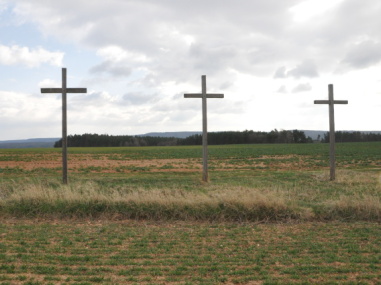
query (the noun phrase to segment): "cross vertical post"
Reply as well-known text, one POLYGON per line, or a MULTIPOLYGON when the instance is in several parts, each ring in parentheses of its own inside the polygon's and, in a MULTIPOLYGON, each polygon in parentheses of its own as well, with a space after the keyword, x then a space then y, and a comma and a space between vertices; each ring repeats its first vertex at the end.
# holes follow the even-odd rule
POLYGON ((87 93, 87 88, 67 88, 67 72, 66 68, 62 68, 62 88, 41 88, 41 93, 62 93, 62 160, 63 184, 68 184, 68 179, 67 146, 67 93, 87 93))
POLYGON ((329 84, 328 88, 329 94, 329 100, 316 100, 315 99, 314 104, 328 104, 329 106, 329 123, 330 151, 330 181, 334 181, 336 177, 335 172, 336 165, 335 152, 335 132, 334 111, 334 104, 348 104, 348 100, 334 100, 333 84, 329 84))
POLYGON ((203 181, 207 182, 209 180, 208 173, 208 159, 207 138, 207 109, 206 88, 206 76, 202 76, 202 106, 203 126, 203 133, 202 137, 203 149, 203 181))
POLYGON ((62 68, 62 155, 63 177, 63 183, 66 184, 68 183, 68 177, 67 150, 67 95, 66 91, 67 81, 67 72, 66 68, 62 68))
POLYGON ((335 138, 335 130, 334 111, 334 107, 333 90, 333 86, 331 83, 329 86, 329 117, 330 137, 330 180, 335 180, 335 170, 336 166, 335 149, 335 143, 336 145, 335 138))
POLYGON ((202 74, 201 80, 202 78, 202 92, 200 93, 196 93, 184 94, 184 98, 201 98, 202 100, 202 108, 203 124, 202 122, 203 130, 202 140, 203 146, 203 181, 207 183, 209 179, 208 174, 208 159, 207 138, 207 98, 224 98, 224 94, 207 94, 206 87, 206 76, 202 74))

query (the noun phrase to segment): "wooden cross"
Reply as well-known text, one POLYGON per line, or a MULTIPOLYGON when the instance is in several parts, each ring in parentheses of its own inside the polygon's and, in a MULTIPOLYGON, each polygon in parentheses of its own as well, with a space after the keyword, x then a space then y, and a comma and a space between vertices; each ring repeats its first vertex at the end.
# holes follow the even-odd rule
POLYGON ((208 161, 207 139, 207 98, 224 98, 224 94, 210 94, 212 93, 207 94, 206 89, 206 76, 202 74, 202 92, 200 93, 196 93, 184 94, 184 98, 202 98, 202 105, 203 127, 203 133, 202 137, 203 149, 203 181, 206 182, 208 181, 208 164, 207 159, 208 161))
POLYGON ((62 68, 62 88, 41 88, 41 93, 62 93, 62 154, 63 176, 63 183, 66 184, 68 183, 68 178, 67 171, 68 173, 67 162, 67 93, 87 93, 87 88, 67 88, 67 75, 66 68, 62 68))
POLYGON ((331 181, 335 180, 335 133, 334 112, 334 104, 348 104, 348 100, 334 100, 333 89, 333 84, 329 84, 328 88, 329 90, 329 100, 316 100, 315 99, 314 104, 328 104, 329 106, 329 110, 330 140, 330 179, 331 181))

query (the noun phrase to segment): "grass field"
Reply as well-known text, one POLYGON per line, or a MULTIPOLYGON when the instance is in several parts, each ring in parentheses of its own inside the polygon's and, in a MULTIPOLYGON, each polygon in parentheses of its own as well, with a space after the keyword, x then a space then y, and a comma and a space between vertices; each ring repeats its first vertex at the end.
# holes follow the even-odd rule
POLYGON ((46 149, 0 150, 0 284, 381 284, 381 143, 337 143, 337 181, 329 181, 328 144, 282 145, 253 145, 213 146, 209 147, 210 183, 201 182, 201 147, 93 148, 69 148, 69 186, 61 185, 61 164, 60 149, 46 149))
POLYGON ((90 221, 62 221, 40 222, 24 221, 9 221, 0 226, 0 284, 380 284, 381 280, 380 257, 381 231, 379 225, 371 223, 337 223, 267 224, 216 224, 175 222, 171 223, 90 221))

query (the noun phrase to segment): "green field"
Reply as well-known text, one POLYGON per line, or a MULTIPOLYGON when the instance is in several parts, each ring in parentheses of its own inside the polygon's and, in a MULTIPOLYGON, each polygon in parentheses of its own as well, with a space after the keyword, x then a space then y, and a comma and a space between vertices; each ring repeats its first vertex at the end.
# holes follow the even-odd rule
POLYGON ((337 145, 337 181, 329 181, 328 144, 239 145, 211 146, 209 150, 210 183, 202 183, 201 178, 201 147, 194 147, 73 148, 69 149, 69 186, 61 185, 60 149, 9 150, 0 151, 1 206, 0 214, 21 217, 87 217, 116 216, 125 219, 236 221, 286 221, 290 220, 311 221, 341 220, 366 221, 380 221, 381 174, 381 143, 346 143, 337 145))
POLYGON ((0 284, 381 284, 381 143, 337 143, 337 181, 329 181, 328 144, 276 145, 234 145, 209 147, 210 183, 201 182, 201 147, 69 148, 69 185, 61 185, 60 149, 38 149, 0 150, 0 284))
POLYGON ((381 284, 380 254, 381 232, 379 224, 365 223, 344 223, 260 224, 225 224, 185 223, 174 222, 170 223, 89 221, 56 221, 44 222, 20 221, 16 222, 12 220, 0 226, 0 284, 381 284))

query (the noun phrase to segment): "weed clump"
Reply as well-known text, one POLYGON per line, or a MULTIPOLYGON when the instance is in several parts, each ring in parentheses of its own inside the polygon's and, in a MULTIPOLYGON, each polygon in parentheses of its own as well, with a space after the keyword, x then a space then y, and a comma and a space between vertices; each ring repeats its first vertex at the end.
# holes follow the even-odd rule
POLYGON ((8 193, 0 202, 0 213, 4 215, 36 217, 52 216, 57 218, 96 217, 110 217, 122 219, 178 220, 227 221, 279 221, 302 218, 300 211, 293 202, 286 198, 269 191, 239 187, 233 187, 221 189, 211 187, 208 191, 192 192, 179 189, 145 189, 141 188, 135 189, 105 189, 93 182, 77 183, 68 186, 50 187, 41 183, 33 183, 17 185, 13 184, 13 189, 7 191, 8 193))

